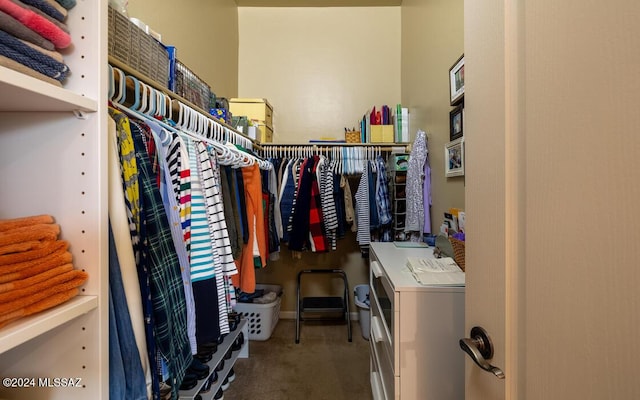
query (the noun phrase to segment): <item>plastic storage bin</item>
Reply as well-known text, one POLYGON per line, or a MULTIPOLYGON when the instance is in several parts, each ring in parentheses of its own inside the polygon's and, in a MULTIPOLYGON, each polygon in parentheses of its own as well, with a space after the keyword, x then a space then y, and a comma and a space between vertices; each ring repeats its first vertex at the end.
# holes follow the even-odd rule
POLYGON ((246 319, 248 324, 249 340, 264 341, 269 339, 279 319, 282 290, 281 286, 276 285, 256 284, 256 290, 262 289, 265 293, 274 291, 277 295, 276 300, 270 303, 260 304, 262 303, 243 303, 237 302, 233 309, 240 314, 246 319))
POLYGON ((369 340, 370 328, 370 301, 369 299, 370 289, 368 284, 363 284, 355 286, 354 291, 355 294, 354 301, 359 311, 359 323, 362 331, 362 335, 364 339, 369 340))

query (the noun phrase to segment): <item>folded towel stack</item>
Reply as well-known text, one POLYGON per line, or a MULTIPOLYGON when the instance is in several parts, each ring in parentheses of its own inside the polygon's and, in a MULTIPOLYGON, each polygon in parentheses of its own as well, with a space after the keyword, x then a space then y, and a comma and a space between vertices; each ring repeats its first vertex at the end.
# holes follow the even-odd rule
POLYGON ((48 309, 65 302, 79 294, 79 288, 88 278, 88 274, 74 268, 68 242, 59 239, 60 227, 50 215, 37 215, 20 218, 0 220, 0 327, 20 318, 48 309))
POLYGON ((69 67, 63 62, 62 57, 56 50, 69 47, 73 43, 65 21, 68 14, 68 9, 58 2, 53 0, 0 0, 0 65, 12 69, 58 86, 62 86, 69 73, 69 67))

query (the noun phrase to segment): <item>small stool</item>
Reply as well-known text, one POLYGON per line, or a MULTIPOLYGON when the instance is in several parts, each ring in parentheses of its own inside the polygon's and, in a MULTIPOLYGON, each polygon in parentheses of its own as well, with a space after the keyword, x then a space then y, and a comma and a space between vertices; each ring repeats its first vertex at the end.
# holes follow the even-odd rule
POLYGON ((349 309, 349 288, 346 275, 342 269, 312 269, 310 270, 303 270, 298 273, 297 278, 297 299, 296 322, 296 333, 295 342, 297 345, 300 341, 300 321, 304 320, 302 314, 306 312, 321 313, 335 313, 339 312, 343 315, 338 318, 311 318, 314 320, 343 320, 347 322, 348 336, 348 342, 352 341, 351 323, 349 309), (301 298, 301 278, 303 274, 337 274, 341 276, 344 286, 343 297, 333 297, 329 296, 317 297, 305 297, 301 298))

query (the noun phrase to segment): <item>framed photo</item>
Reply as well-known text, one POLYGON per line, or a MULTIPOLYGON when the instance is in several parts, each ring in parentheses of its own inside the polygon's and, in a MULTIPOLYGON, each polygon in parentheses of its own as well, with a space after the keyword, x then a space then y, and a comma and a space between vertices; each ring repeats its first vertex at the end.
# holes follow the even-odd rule
POLYGON ((447 177, 464 176, 464 139, 462 136, 461 138, 454 140, 450 142, 445 145, 445 176, 447 177))
POLYGON ((450 92, 450 104, 453 106, 459 104, 463 100, 464 94, 464 53, 454 64, 449 70, 450 92))
POLYGON ((463 130, 464 113, 464 109, 463 105, 459 105, 450 112, 450 142, 461 137, 464 135, 463 130))

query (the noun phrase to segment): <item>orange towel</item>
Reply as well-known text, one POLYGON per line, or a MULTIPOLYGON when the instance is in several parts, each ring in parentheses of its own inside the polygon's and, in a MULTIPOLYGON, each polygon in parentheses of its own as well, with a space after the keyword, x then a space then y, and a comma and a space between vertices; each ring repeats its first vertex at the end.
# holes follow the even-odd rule
POLYGON ((0 284, 23 279, 33 276, 45 271, 72 262, 72 255, 64 247, 55 252, 42 258, 37 259, 15 264, 4 265, 0 265, 0 284))
POLYGON ((63 303, 78 295, 79 291, 76 287, 75 288, 54 294, 42 300, 7 314, 0 316, 0 328, 1 328, 13 321, 18 319, 53 307, 63 303))
POLYGON ((0 247, 0 255, 15 253, 23 252, 39 248, 42 246, 42 242, 35 240, 37 241, 29 241, 18 243, 12 244, 5 246, 0 247))
POLYGON ((55 278, 29 286, 23 289, 14 290, 0 294, 0 316, 16 311, 43 300, 53 295, 82 285, 88 279, 88 274, 82 271, 74 270, 62 274, 55 278))
POLYGON ((5 265, 26 262, 26 261, 35 260, 46 256, 62 248, 68 249, 69 243, 63 240, 57 240, 55 241, 42 241, 41 246, 35 249, 23 252, 3 255, 0 255, 0 268, 5 265))
POLYGON ((60 232, 60 226, 57 224, 36 224, 0 232, 0 246, 7 246, 7 245, 19 243, 27 241, 42 240, 56 240, 60 232))
POLYGON ((16 280, 9 282, 0 284, 0 294, 13 290, 23 289, 29 286, 45 281, 45 280, 54 278, 62 274, 73 270, 74 268, 71 262, 63 265, 52 268, 24 279, 16 280))
POLYGON ((6 219, 0 220, 0 232, 4 232, 10 230, 26 226, 34 225, 39 224, 49 224, 54 223, 53 217, 49 215, 36 215, 34 216, 30 216, 11 219, 6 219))

